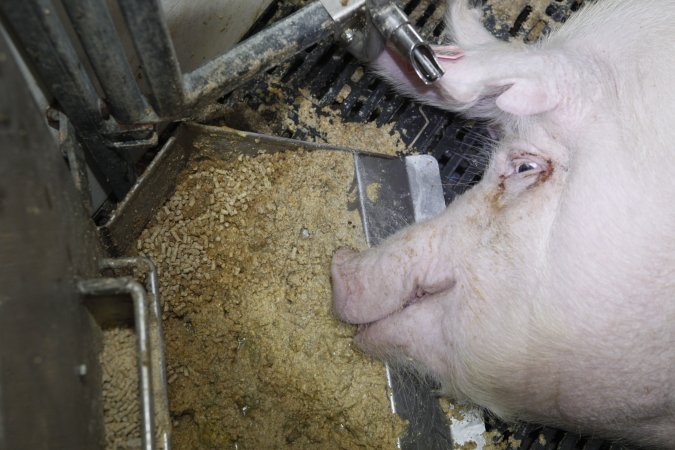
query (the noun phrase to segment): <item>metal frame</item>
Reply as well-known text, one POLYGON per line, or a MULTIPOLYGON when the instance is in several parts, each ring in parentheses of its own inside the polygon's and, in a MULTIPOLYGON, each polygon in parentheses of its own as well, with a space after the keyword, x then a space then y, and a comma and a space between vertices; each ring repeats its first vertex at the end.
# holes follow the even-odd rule
POLYGON ((88 154, 91 165, 99 171, 98 178, 104 181, 116 197, 121 198, 135 180, 128 155, 107 146, 101 132, 109 126, 102 112, 102 104, 91 79, 84 69, 62 23, 56 15, 56 10, 51 0, 7 0, 0 3, 0 16, 14 25, 11 29, 35 69, 43 83, 49 82, 48 89, 73 124, 88 154))
POLYGON ((187 74, 182 74, 161 8, 158 0, 119 0, 120 8, 144 71, 145 82, 150 89, 149 99, 144 97, 130 67, 118 33, 112 22, 105 0, 65 0, 61 2, 70 22, 64 23, 59 16, 55 2, 51 0, 5 0, 0 3, 0 18, 14 40, 24 51, 27 61, 50 96, 71 121, 96 176, 115 201, 121 201, 136 181, 131 150, 153 147, 158 143, 157 127, 164 123, 189 118, 203 105, 233 90, 261 71, 268 69, 341 29, 342 22, 335 21, 320 2, 315 2, 244 41, 233 49, 187 74), (93 73, 87 72, 75 49, 79 44, 84 50, 93 73), (68 34, 68 27, 72 27, 78 38, 75 43, 68 34))
POLYGON ((142 123, 156 120, 153 110, 142 95, 139 87, 136 82, 121 42, 116 30, 105 0, 61 0, 65 9, 82 46, 92 64, 93 69, 102 88, 111 114, 122 123, 142 123))
MULTIPOLYGON (((162 314, 158 277, 156 265, 149 258, 137 256, 133 257, 111 258, 102 259, 99 265, 101 269, 135 269, 143 271, 145 279, 145 289, 148 295, 147 303, 151 313, 146 327, 149 331, 150 342, 158 352, 151 360, 152 370, 152 385, 156 388, 151 390, 153 405, 158 421, 156 425, 162 440, 161 445, 164 450, 170 450, 170 440, 171 422, 169 408, 166 368, 165 348, 163 335, 162 314), (154 398, 154 392, 159 392, 159 399, 154 398)), ((139 330, 139 340, 141 335, 139 330)))
POLYGON ((142 285, 131 277, 122 277, 120 278, 99 278, 78 281, 78 288, 82 296, 97 296, 126 294, 130 295, 133 301, 135 325, 137 336, 137 356, 140 390, 142 433, 143 450, 155 450, 154 423, 154 408, 152 398, 152 383, 150 346, 146 307, 146 292, 142 285))
MULTIPOLYGON (((15 449, 66 448, 75 450, 99 448, 103 434, 100 380, 101 374, 98 356, 101 340, 100 330, 78 294, 76 279, 97 276, 97 260, 103 253, 97 233, 51 131, 44 120, 44 105, 5 34, 0 32, 0 119, 0 143, 3 159, 0 169, 0 280, 3 287, 0 304, 0 448, 15 449)), ((79 157, 75 148, 69 158, 73 169, 79 157)), ((69 146, 64 140, 62 150, 69 146)))
POLYGON ((117 295, 128 295, 133 299, 134 321, 137 338, 137 355, 141 417, 141 425, 142 449, 147 450, 154 450, 158 448, 155 441, 156 430, 161 437, 161 449, 170 450, 170 437, 171 425, 169 409, 164 344, 159 286, 156 266, 150 259, 143 257, 125 257, 123 258, 105 258, 100 261, 99 266, 101 270, 142 270, 145 278, 145 287, 131 276, 99 278, 80 280, 77 285, 81 295, 91 297, 117 295), (152 343, 158 354, 154 356, 151 351, 152 343))
MULTIPOLYGON (((197 114, 202 106, 230 92, 260 72, 269 69, 299 52, 355 23, 372 28, 365 12, 367 8, 376 25, 382 20, 395 18, 393 28, 382 28, 420 74, 427 73, 422 79, 428 82, 442 73, 430 50, 414 31, 403 14, 390 0, 316 1, 250 37, 229 51, 186 74, 182 74, 159 0, 118 0, 118 4, 143 69, 145 83, 149 89, 148 98, 144 97, 131 68, 119 33, 113 22, 106 0, 61 0, 67 17, 60 18, 55 0, 3 0, 0 4, 0 18, 26 55, 43 86, 70 120, 84 148, 89 163, 98 179, 115 201, 121 201, 137 180, 130 151, 154 147, 158 142, 157 127, 164 123, 187 119, 197 114), (80 45, 88 60, 81 61, 75 49, 80 45), (68 28, 78 37, 72 40, 68 28)), ((372 32, 357 46, 353 41, 356 30, 350 29, 340 36, 358 53, 365 54, 359 47, 372 47, 372 32)))

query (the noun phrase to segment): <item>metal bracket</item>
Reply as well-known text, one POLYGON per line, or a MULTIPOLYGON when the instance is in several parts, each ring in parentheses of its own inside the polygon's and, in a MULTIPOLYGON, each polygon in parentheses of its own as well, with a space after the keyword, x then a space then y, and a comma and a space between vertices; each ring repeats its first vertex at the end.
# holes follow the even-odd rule
POLYGON ((320 0, 320 1, 334 21, 338 23, 344 22, 351 19, 357 12, 357 11, 365 6, 366 2, 365 0, 320 0))
POLYGON ((120 150, 142 150, 154 147, 158 144, 158 135, 156 131, 156 125, 152 124, 135 124, 137 125, 123 127, 119 126, 113 130, 104 132, 102 134, 105 140, 107 146, 120 150))
POLYGON ((58 127, 58 144, 63 155, 66 161, 75 185, 81 196, 87 212, 90 216, 92 211, 92 203, 87 172, 87 165, 84 150, 77 139, 75 130, 65 114, 52 108, 46 110, 47 119, 56 123, 58 127))
POLYGON ((137 352, 142 428, 141 433, 143 450, 157 450, 155 439, 156 429, 162 438, 161 449, 170 450, 170 434, 171 426, 168 402, 162 321, 158 279, 155 265, 150 259, 143 257, 127 257, 121 258, 100 260, 100 270, 115 269, 141 269, 145 275, 146 287, 130 276, 89 279, 78 281, 78 288, 81 295, 96 296, 128 294, 133 300, 135 328, 137 336, 137 352), (151 351, 152 343, 157 351, 157 355, 153 356, 151 351), (155 425, 155 412, 158 420, 155 425))

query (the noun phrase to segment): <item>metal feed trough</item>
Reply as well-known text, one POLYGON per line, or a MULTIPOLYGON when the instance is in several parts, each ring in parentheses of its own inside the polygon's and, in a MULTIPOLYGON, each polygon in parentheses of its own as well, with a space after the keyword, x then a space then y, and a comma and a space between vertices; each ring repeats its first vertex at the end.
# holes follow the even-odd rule
MULTIPOLYGON (((149 220, 172 192, 179 172, 193 155, 206 151, 255 153, 261 149, 331 149, 353 152, 360 195, 361 212, 368 243, 373 246, 404 225, 436 213, 481 176, 484 162, 481 147, 483 126, 402 99, 369 74, 357 79, 352 75, 381 49, 386 39, 401 52, 424 82, 431 82, 442 74, 424 40, 437 41, 442 32, 442 11, 434 1, 409 0, 394 8, 389 1, 322 0, 301 8, 281 2, 262 1, 267 7, 237 46, 183 74, 160 3, 155 0, 5 0, 0 3, 0 135, 4 158, 0 174, 0 262, 3 291, 0 295, 0 449, 46 448, 101 449, 103 435, 100 383, 101 321, 110 320, 126 304, 137 336, 138 379, 142 424, 142 449, 170 449, 170 428, 159 297, 161 292, 152 260, 124 256, 149 220), (278 130, 278 137, 193 123, 209 120, 212 105, 231 105, 244 100, 254 106, 265 104, 269 73, 287 82, 282 91, 291 100, 301 88, 308 88, 322 105, 334 105, 346 121, 395 125, 408 148, 431 156, 386 158, 360 151, 304 142, 306 138, 320 135, 319 129, 278 130), (382 186, 378 203, 371 203, 362 187, 376 181, 382 186), (338 92, 348 85, 351 93, 338 102, 338 92), (130 60, 137 60, 142 69, 141 78, 130 60), (151 342, 161 351, 150 353, 151 342)), ((398 445, 404 449, 450 448, 471 438, 481 447, 482 431, 497 430, 521 442, 521 448, 606 449, 610 445, 526 423, 511 429, 478 411, 452 427, 438 406, 432 385, 388 367, 387 375, 392 391, 392 409, 411 423, 398 445), (543 433, 547 445, 536 438, 543 433)), ((580 2, 553 1, 545 11, 550 20, 561 22, 580 2)), ((526 6, 506 33, 528 37, 527 21, 533 7, 526 6)), ((487 4, 488 26, 500 34, 487 4)))

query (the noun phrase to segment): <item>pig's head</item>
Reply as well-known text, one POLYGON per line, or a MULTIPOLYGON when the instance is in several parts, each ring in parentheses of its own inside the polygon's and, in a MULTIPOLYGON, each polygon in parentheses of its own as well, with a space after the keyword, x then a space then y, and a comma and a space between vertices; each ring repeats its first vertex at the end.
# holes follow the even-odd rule
POLYGON ((361 349, 391 362, 410 363, 438 379, 451 396, 470 399, 506 418, 515 417, 642 441, 648 433, 657 444, 675 438, 675 377, 671 374, 675 359, 675 162, 670 153, 675 141, 675 96, 666 81, 675 73, 675 59, 670 48, 649 44, 675 35, 668 21, 675 18, 673 2, 657 1, 658 13, 638 2, 606 0, 585 8, 559 31, 537 45, 506 44, 491 37, 479 23, 479 13, 457 1, 447 15, 462 57, 442 60, 447 74, 434 86, 422 86, 387 53, 379 60, 377 69, 405 93, 430 104, 490 120, 500 128, 503 136, 480 183, 453 202, 441 216, 403 230, 379 247, 358 254, 344 249, 335 255, 332 270, 334 310, 342 320, 361 325, 356 340, 361 349), (658 21, 650 38, 640 26, 658 21), (625 41, 632 32, 637 42, 625 41))

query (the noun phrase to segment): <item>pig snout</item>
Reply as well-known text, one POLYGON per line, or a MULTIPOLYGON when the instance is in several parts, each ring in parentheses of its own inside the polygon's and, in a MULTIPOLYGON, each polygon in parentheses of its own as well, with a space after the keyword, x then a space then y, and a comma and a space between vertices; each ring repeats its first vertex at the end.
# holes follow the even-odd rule
POLYGON ((360 253, 341 249, 332 261, 333 305, 337 317, 360 326, 355 341, 364 351, 389 361, 411 364, 435 377, 451 397, 469 399, 504 418, 534 421, 592 434, 662 448, 675 448, 675 285, 672 278, 675 268, 675 186, 672 144, 675 140, 675 92, 669 87, 675 70, 675 54, 666 46, 651 43, 675 41, 675 2, 669 1, 604 0, 584 7, 560 28, 534 46, 498 41, 481 27, 479 10, 468 8, 466 1, 451 1, 447 18, 452 46, 448 58, 441 57, 447 73, 433 86, 422 85, 388 52, 376 62, 376 70, 404 94, 437 107, 493 121, 503 139, 493 147, 490 162, 480 183, 458 198, 440 216, 401 231, 379 246, 360 253))
POLYGON ((373 252, 358 253, 348 249, 340 249, 334 254, 331 270, 333 293, 333 308, 335 313, 341 320, 356 324, 366 324, 378 321, 433 293, 440 292, 452 286, 452 279, 445 276, 438 280, 438 275, 447 273, 447 269, 426 275, 422 274, 431 259, 422 247, 417 247, 413 236, 405 236, 395 243, 403 242, 401 246, 394 245, 373 252), (410 274, 411 268, 415 268, 421 274, 410 274))
POLYGON ((366 254, 360 254, 345 250, 335 253, 332 265, 333 307, 336 314, 341 320, 355 324, 365 324, 377 321, 393 313, 403 307, 406 302, 405 297, 410 297, 408 282, 400 273, 405 265, 395 265, 379 257, 380 261, 374 261, 366 254))
POLYGON ((434 251, 434 246, 439 245, 445 233, 431 222, 424 226, 408 229, 377 249, 360 253, 344 249, 338 251, 334 256, 331 270, 333 290, 333 307, 337 316, 344 321, 361 325, 355 341, 362 350, 390 361, 408 362, 412 359, 423 363, 426 369, 441 373, 448 367, 443 346, 443 322, 446 317, 444 295, 454 287, 455 280, 450 261, 443 251, 434 251))
POLYGON ((355 264, 353 262, 358 255, 357 252, 347 249, 339 249, 333 257, 331 269, 331 277, 333 297, 333 309, 336 315, 342 320, 349 323, 357 324, 371 322, 384 316, 390 312, 373 302, 364 302, 364 304, 358 304, 359 299, 363 297, 367 289, 357 281, 355 264), (370 310, 364 310, 364 306, 370 310))

